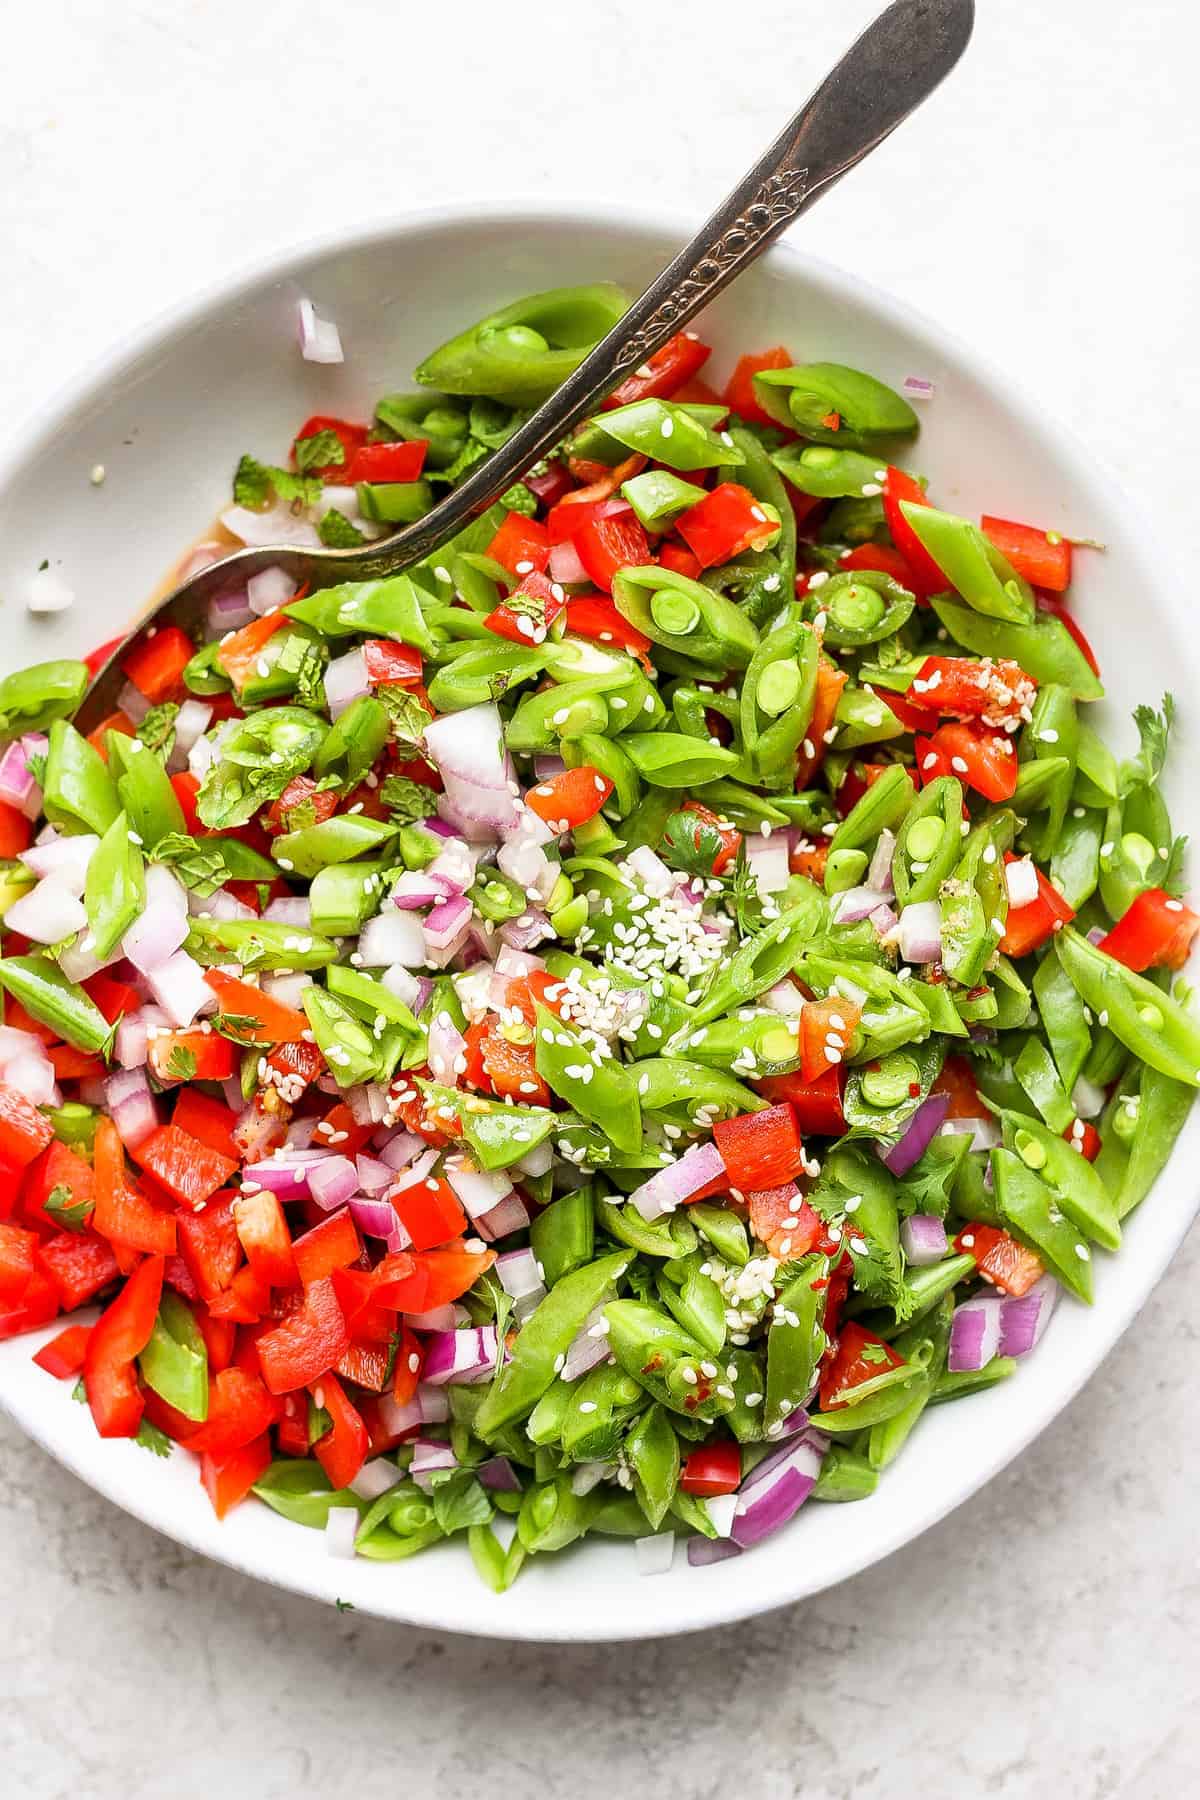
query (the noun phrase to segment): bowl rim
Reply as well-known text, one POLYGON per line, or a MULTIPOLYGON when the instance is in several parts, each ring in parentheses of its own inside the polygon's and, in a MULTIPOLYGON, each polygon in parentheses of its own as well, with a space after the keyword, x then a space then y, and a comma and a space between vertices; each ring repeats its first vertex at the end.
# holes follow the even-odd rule
MULTIPOLYGON (((401 1604, 372 1603, 371 1589, 355 1592, 355 1608, 398 1623, 505 1641, 600 1643, 679 1635, 766 1614, 837 1585, 890 1556, 936 1525, 1020 1455, 1080 1391, 1126 1331, 1168 1268, 1200 1204, 1200 1189, 1191 1213, 1181 1212, 1179 1230, 1160 1231, 1142 1257, 1142 1277, 1104 1296, 1104 1329, 1066 1377, 1032 1390, 1020 1426, 1005 1433, 1001 1444, 936 1489, 917 1519, 901 1511, 830 1576, 811 1578, 798 1558, 792 1578, 777 1570, 768 1592, 722 1584, 706 1607, 679 1621, 655 1616, 660 1609, 644 1606, 619 1629, 593 1625, 573 1629, 565 1606, 562 1623, 526 1623, 508 1595, 504 1613, 491 1611, 481 1582, 479 1606, 467 1617, 453 1617, 416 1594, 401 1594, 401 1604)), ((355 254, 423 230, 472 228, 585 230, 686 240, 692 228, 683 214, 587 201, 567 209, 518 192, 503 203, 440 204, 381 215, 302 238, 249 260, 136 323, 83 363, 13 428, 0 448, 0 495, 24 462, 73 429, 78 413, 96 391, 221 307, 229 307, 327 255, 355 254)), ((1068 466, 1085 465, 1090 478, 1150 542, 1152 529, 1143 506, 1131 497, 1107 461, 979 349, 923 310, 898 299, 872 281, 782 239, 763 259, 824 287, 833 296, 851 290, 884 325, 923 336, 971 371, 993 395, 1004 396, 1018 414, 1037 416, 1038 429, 1068 466)), ((350 1565, 329 1559, 327 1579, 263 1566, 228 1531, 216 1542, 153 1502, 154 1484, 124 1481, 117 1456, 110 1477, 87 1464, 74 1434, 51 1424, 53 1409, 40 1409, 8 1391, 0 1368, 0 1409, 40 1446, 96 1492, 166 1537, 244 1574, 326 1603, 351 1584, 350 1565)), ((12 1341, 38 1345, 60 1327, 53 1327, 12 1341)), ((373 1592, 388 1600, 385 1584, 377 1583, 373 1592)), ((1166 1180, 1174 1155, 1157 1180, 1166 1180)))

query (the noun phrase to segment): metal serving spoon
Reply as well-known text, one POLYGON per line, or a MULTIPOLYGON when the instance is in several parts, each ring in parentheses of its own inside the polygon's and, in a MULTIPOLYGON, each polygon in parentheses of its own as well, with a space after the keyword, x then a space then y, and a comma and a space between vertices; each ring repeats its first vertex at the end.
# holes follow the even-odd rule
POLYGON ((897 128, 951 72, 968 44, 974 24, 975 0, 896 0, 854 43, 822 84, 703 226, 554 394, 498 449, 422 519, 370 545, 348 549, 258 547, 241 549, 193 574, 157 605, 124 640, 97 676, 75 717, 80 730, 90 731, 113 711, 125 678, 119 666, 133 640, 166 618, 188 630, 200 624, 211 597, 273 565, 313 587, 394 575, 423 559, 489 505, 597 407, 628 371, 645 362, 741 273, 798 217, 897 128))

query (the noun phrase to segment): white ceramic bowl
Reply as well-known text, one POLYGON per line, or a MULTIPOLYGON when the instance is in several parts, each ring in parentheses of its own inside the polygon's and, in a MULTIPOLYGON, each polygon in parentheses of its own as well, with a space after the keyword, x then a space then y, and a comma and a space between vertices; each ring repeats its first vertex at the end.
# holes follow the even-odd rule
MULTIPOLYGON (((276 460, 304 416, 316 412, 366 417, 378 393, 411 387, 410 371, 429 348, 503 301, 549 286, 609 277, 636 291, 684 241, 684 222, 538 213, 418 217, 293 253, 219 288, 141 333, 73 384, 10 449, 0 468, 0 669, 84 651, 124 628, 182 551, 227 501, 231 472, 241 450, 276 460), (318 368, 300 360, 293 333, 295 302, 305 293, 341 326, 346 366, 318 368), (79 599, 66 615, 35 620, 24 609, 25 582, 45 557, 60 567, 79 599), (103 487, 88 484, 95 463, 108 470, 103 487)), ((990 1392, 929 1414, 872 1499, 850 1506, 809 1505, 791 1526, 741 1559, 692 1570, 680 1550, 668 1575, 640 1579, 629 1543, 599 1542, 529 1565, 510 1594, 496 1598, 480 1584, 461 1543, 394 1565, 330 1560, 322 1536, 249 1502, 218 1524, 185 1452, 159 1462, 131 1444, 100 1441, 85 1410, 29 1359, 46 1333, 0 1345, 0 1402, 40 1444, 96 1489, 160 1531, 207 1555, 287 1588, 422 1626, 534 1640, 602 1640, 683 1632, 750 1615, 825 1589, 891 1553, 941 1518, 1011 1460, 1067 1403, 1128 1325, 1171 1259, 1198 1206, 1189 1164, 1200 1143, 1200 1116, 1194 1117, 1152 1196, 1130 1222, 1120 1255, 1098 1257, 1094 1309, 1063 1301, 1038 1351, 1013 1379, 990 1392)), ((1151 535, 1093 458, 979 357, 894 302, 801 252, 776 249, 717 303, 702 323, 721 377, 740 351, 785 342, 796 355, 855 363, 894 383, 915 372, 938 384, 913 460, 944 505, 977 516, 982 510, 1104 540, 1109 554, 1080 553, 1074 599, 1110 682, 1100 722, 1127 742, 1130 708, 1172 687, 1184 706, 1172 796, 1177 827, 1200 836, 1200 799, 1177 779, 1187 761, 1198 660, 1181 589, 1166 578, 1151 535)))

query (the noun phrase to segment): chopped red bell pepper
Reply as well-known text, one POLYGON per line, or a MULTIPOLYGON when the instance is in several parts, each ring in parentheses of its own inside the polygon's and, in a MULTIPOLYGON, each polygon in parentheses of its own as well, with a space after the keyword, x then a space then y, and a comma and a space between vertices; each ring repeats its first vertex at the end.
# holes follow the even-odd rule
POLYGON ((1063 592, 1070 585, 1072 569, 1072 544, 1063 535, 986 515, 981 519, 981 529, 990 542, 1004 555, 1018 574, 1034 586, 1057 593, 1063 592))
POLYGON ((331 789, 321 789, 310 776, 301 775, 293 778, 267 812, 265 822, 267 830, 272 833, 289 831, 297 828, 298 822, 290 816, 299 808, 304 807, 303 822, 309 824, 323 823, 338 810, 339 794, 331 789))
POLYGON ((711 354, 711 348, 692 333, 684 332, 674 336, 619 385, 604 403, 605 410, 650 397, 670 398, 703 367, 711 354))
POLYGON ((308 1419, 309 1405, 307 1393, 301 1390, 280 1396, 283 1411, 276 1430, 278 1447, 281 1454, 298 1457, 307 1457, 309 1453, 308 1419))
POLYGON ((168 625, 158 627, 138 642, 124 658, 121 666, 125 674, 142 695, 154 705, 172 698, 180 690, 183 670, 195 654, 195 645, 178 626, 168 625))
POLYGON ((159 1256, 174 1254, 176 1247, 176 1221, 173 1215, 154 1206, 126 1171, 124 1149, 115 1127, 109 1118, 101 1117, 97 1123, 94 1155, 95 1203, 91 1221, 93 1229, 102 1236, 129 1249, 159 1256))
POLYGON ((1161 888, 1151 888, 1138 895, 1098 947, 1136 973, 1152 967, 1165 967, 1176 971, 1184 966, 1193 940, 1200 931, 1200 915, 1161 888))
MULTIPOLYGON (((261 990, 215 969, 207 969, 204 979, 218 999, 221 1014, 231 1016, 237 1021, 236 1033, 239 1044, 265 1046, 300 1042, 310 1029, 306 1015, 273 999, 261 990)), ((198 1072, 194 1079, 209 1079, 198 1072)))
POLYGON ((0 1080, 0 1157, 21 1168, 30 1164, 49 1143, 54 1134, 50 1123, 25 1095, 17 1089, 0 1080))
POLYGON ((596 586, 611 594, 614 576, 624 568, 644 565, 651 560, 649 540, 631 508, 628 512, 586 522, 573 536, 581 560, 589 576, 596 586))
POLYGON ((68 1044, 51 1045, 46 1052, 58 1081, 103 1079, 107 1073, 107 1067, 102 1057, 88 1053, 68 1044))
POLYGON ((187 831, 192 836, 210 835, 207 827, 200 821, 197 809, 197 801, 200 785, 199 779, 187 769, 170 776, 170 784, 183 812, 187 831))
POLYGON ((545 970, 532 969, 526 974, 510 980, 505 991, 505 1006, 518 1011, 527 1024, 532 1026, 536 1020, 536 1004, 542 1004, 561 1017, 562 1001, 565 990, 562 981, 545 970))
POLYGON ((125 640, 123 634, 109 640, 85 655, 83 659, 90 673, 94 678, 125 640))
POLYGON ((912 709, 944 717, 953 716, 962 719, 986 719, 991 725, 1020 720, 1036 696, 1037 684, 1014 660, 999 659, 983 662, 964 657, 928 656, 902 698, 912 709))
POLYGON ((0 860, 12 860, 31 846, 33 839, 33 825, 20 810, 5 802, 0 802, 0 860))
POLYGON ((987 1110, 980 1099, 976 1082, 970 1063, 964 1057, 948 1056, 930 1092, 937 1095, 948 1094, 950 1103, 946 1115, 950 1119, 968 1119, 989 1117, 987 1110))
POLYGON ((323 1468, 333 1488, 339 1490, 348 1486, 362 1467, 369 1450, 369 1439, 367 1429, 359 1412, 347 1396, 337 1376, 328 1372, 310 1387, 314 1401, 331 1416, 331 1429, 313 1445, 313 1453, 323 1468))
POLYGON ((823 1000, 805 1001, 800 1018, 801 1075, 806 1082, 817 1082, 828 1070, 841 1064, 852 1047, 861 1015, 861 1007, 835 994, 823 1000))
POLYGON ((143 1402, 137 1380, 136 1359, 148 1342, 157 1316, 163 1281, 163 1257, 149 1255, 139 1264, 93 1328, 86 1347, 84 1371, 88 1403, 101 1437, 127 1437, 135 1435, 143 1415, 143 1402))
POLYGON ((794 360, 790 352, 781 345, 763 352, 747 354, 740 357, 726 385, 723 396, 731 411, 745 421, 773 427, 777 422, 770 417, 758 403, 753 385, 753 377, 760 372, 792 367, 794 360))
POLYGON ((272 1456, 269 1434, 264 1433, 261 1437, 220 1459, 208 1453, 201 1455, 201 1481, 219 1519, 223 1519, 233 1507, 246 1497, 271 1464, 272 1456))
POLYGON ((962 1230, 955 1240, 955 1251, 971 1253, 975 1257, 979 1273, 984 1280, 1014 1297, 1020 1297, 1029 1291, 1045 1273, 1045 1266, 1037 1255, 1002 1230, 974 1221, 962 1230))
POLYGON ((493 633, 519 644, 541 644, 566 606, 566 594, 562 586, 536 570, 523 575, 517 588, 485 618, 485 624, 493 633))
POLYGON ((812 717, 797 759, 796 791, 801 791, 808 786, 823 762, 827 750, 826 733, 832 729, 842 691, 849 676, 823 656, 818 661, 817 680, 812 717))
POLYGON ((592 765, 584 763, 537 784, 526 793, 527 805, 556 833, 568 832, 597 814, 613 793, 613 783, 592 765))
POLYGON ((451 1245, 413 1256, 409 1253, 394 1253, 384 1258, 377 1271, 380 1278, 375 1292, 380 1303, 399 1311, 420 1312, 435 1310, 460 1298, 496 1260, 494 1251, 474 1252, 451 1245))
POLYGON ((255 619, 235 632, 221 643, 216 654, 217 663, 239 692, 256 676, 258 663, 270 639, 278 632, 289 627, 292 622, 286 612, 280 611, 255 619))
POLYGON ((230 1040, 212 1031, 203 1031, 198 1028, 176 1031, 160 1029, 148 1042, 147 1066, 157 1082, 167 1085, 188 1081, 223 1081, 235 1075, 239 1065, 238 1050, 230 1040))
POLYGON ((903 1366, 905 1360, 887 1342, 854 1321, 850 1321, 841 1328, 836 1352, 822 1373, 819 1389, 820 1407, 823 1412, 835 1410, 852 1403, 856 1387, 876 1378, 886 1370, 903 1366))
POLYGON ((842 1100, 843 1069, 831 1068, 817 1082, 807 1082, 799 1072, 760 1079, 755 1085, 764 1097, 776 1102, 791 1103, 802 1136, 840 1136, 846 1129, 842 1100))
POLYGON ((264 1382, 271 1393, 280 1394, 307 1386, 334 1367, 349 1347, 350 1339, 332 1282, 325 1278, 314 1280, 305 1290, 302 1305, 282 1320, 276 1328, 258 1336, 257 1346, 264 1382))
POLYGON ((407 1324, 401 1324, 396 1344, 392 1370, 391 1395, 398 1404, 403 1405, 413 1398, 419 1384, 423 1360, 420 1342, 407 1324))
POLYGON ((255 1193, 242 1193, 233 1203, 233 1213, 238 1237, 250 1265, 257 1275, 270 1286, 295 1286, 299 1279, 287 1223, 280 1200, 274 1192, 265 1188, 255 1193))
POLYGON ((737 482, 728 481, 722 483, 675 519, 675 528, 704 569, 727 562, 748 549, 761 550, 779 533, 778 521, 772 520, 751 491, 737 482))
POLYGON ((203 1423, 193 1426, 186 1439, 187 1447, 197 1453, 209 1453, 220 1459, 249 1443, 269 1429, 280 1415, 279 1402, 267 1390, 258 1374, 231 1365, 210 1377, 207 1416, 203 1423))
POLYGON ((800 838, 789 852, 789 873, 802 875, 819 886, 823 885, 829 857, 829 839, 823 837, 815 841, 800 838))
MULTIPOLYGON (((374 1393, 381 1393, 387 1385, 387 1377, 391 1358, 390 1333, 384 1341, 352 1341, 348 1350, 338 1363, 334 1372, 343 1379, 374 1393)), ((386 1317, 381 1308, 380 1317, 386 1317)))
POLYGON ((271 1308, 272 1298, 270 1286, 255 1268, 247 1264, 237 1270, 227 1287, 208 1303, 213 1316, 242 1325, 256 1325, 271 1308))
POLYGON ((211 1305, 229 1286, 237 1272, 242 1255, 232 1209, 233 1195, 227 1193, 214 1198, 200 1214, 181 1212, 178 1217, 179 1246, 180 1252, 204 1301, 211 1305))
MULTIPOLYGON (((949 753, 935 745, 931 738, 917 735, 914 740, 914 762, 919 784, 923 787, 944 776, 948 776, 952 773, 949 753)), ((899 696, 890 696, 894 702, 899 696)))
POLYGON ((686 546, 666 540, 658 546, 657 559, 660 566, 691 579, 697 578, 702 572, 702 566, 697 556, 686 546))
POLYGON ((176 1201, 197 1210, 236 1172, 237 1163, 190 1137, 175 1124, 159 1127, 130 1151, 134 1160, 160 1183, 176 1201))
POLYGON ((35 1330, 51 1322, 60 1311, 58 1290, 48 1274, 35 1265, 27 1284, 17 1299, 0 1307, 0 1341, 35 1330))
POLYGON ((32 1359, 37 1365, 57 1379, 67 1379, 78 1374, 83 1367, 92 1326, 72 1325, 64 1329, 34 1354, 32 1359))
POLYGON ((720 847, 714 859, 712 870, 714 876, 722 875, 737 858, 742 842, 742 834, 733 826, 721 823, 719 816, 699 801, 687 800, 681 810, 697 818, 700 824, 716 831, 720 839, 720 847))
POLYGON ((184 1087, 178 1091, 172 1122, 188 1135, 224 1157, 236 1162, 240 1159, 232 1134, 238 1116, 221 1102, 193 1087, 184 1087))
POLYGON ((410 1251, 388 1252, 372 1272, 370 1293, 372 1301, 390 1311, 422 1312, 426 1310, 429 1287, 429 1278, 424 1266, 424 1258, 415 1256, 410 1251))
POLYGON ((119 1268, 112 1246, 92 1232, 63 1231, 45 1240, 38 1247, 37 1258, 54 1283, 64 1310, 71 1311, 91 1300, 119 1276, 119 1268))
MULTIPOLYGON (((138 1010, 142 1003, 135 988, 130 984, 115 977, 107 971, 103 971, 88 979, 83 985, 87 993, 109 1024, 116 1024, 122 1016, 138 1010)), ((6 1012, 11 1012, 11 1001, 6 1004, 6 1012)))
MULTIPOLYGON (((340 1155, 352 1158, 365 1147, 376 1130, 376 1126, 369 1122, 363 1125, 357 1124, 347 1105, 339 1100, 316 1126, 314 1141, 315 1148, 335 1148, 340 1155)), ((413 1070, 413 1074, 429 1072, 413 1070)), ((303 1048, 298 1045, 287 1050, 303 1048)), ((282 1051, 273 1054, 280 1055, 282 1051)))
POLYGON ((234 1322, 213 1317, 204 1307, 196 1307, 194 1315, 197 1326, 205 1342, 210 1374, 215 1373, 229 1366, 234 1358, 238 1329, 234 1322))
POLYGON ((734 1493, 741 1484, 741 1448, 735 1440, 722 1440, 692 1449, 685 1460, 680 1479, 680 1486, 683 1491, 697 1496, 710 1497, 734 1493))
POLYGON ((821 1219, 802 1197, 795 1183, 790 1181, 776 1187, 748 1191, 746 1195, 750 1226, 754 1237, 766 1247, 770 1254, 782 1261, 800 1257, 813 1247, 822 1230, 821 1219))
MULTIPOLYGON (((534 1043, 514 1043, 494 1017, 489 1023, 480 1045, 482 1070, 491 1091, 502 1099, 511 1098, 515 1103, 549 1107, 553 1097, 548 1085, 537 1069, 534 1043)), ((454 1236, 454 1230, 449 1230, 444 1236, 454 1236)))
POLYGON ((915 592, 913 574, 907 562, 898 550, 891 546, 871 543, 854 546, 840 561, 840 571, 873 571, 886 574, 910 592, 915 592))
POLYGON ((362 1247, 357 1228, 347 1207, 327 1217, 295 1241, 292 1247, 296 1270, 300 1280, 306 1288, 327 1279, 335 1269, 345 1268, 359 1259, 362 1247))
POLYGON ((391 1194, 392 1203, 410 1239, 413 1248, 418 1251, 431 1250, 460 1235, 466 1227, 466 1216, 453 1190, 446 1180, 429 1177, 391 1194))
POLYGON ((37 1233, 11 1224, 0 1224, 0 1307, 18 1301, 27 1287, 34 1272, 34 1251, 38 1242, 37 1233))
POLYGON ((728 1173, 730 1186, 743 1192, 778 1187, 795 1180, 804 1168, 803 1150, 794 1112, 789 1102, 784 1102, 756 1112, 717 1121, 713 1127, 713 1135, 728 1173))
POLYGON ((308 472, 326 481, 345 483, 353 479, 349 474, 355 455, 367 442, 367 426, 328 415, 313 415, 305 421, 296 435, 292 448, 292 461, 295 462, 295 443, 303 439, 315 438, 326 432, 332 432, 338 439, 343 449, 343 461, 312 468, 308 472))
POLYGON ((612 643, 635 654, 642 655, 649 651, 651 640, 633 626, 620 615, 611 601, 598 595, 581 595, 568 598, 566 606, 566 618, 567 630, 575 635, 602 643, 612 643))
POLYGON ((1015 794, 1018 775, 1018 760, 1013 740, 1007 733, 994 731, 981 724, 952 721, 939 727, 930 740, 931 749, 949 760, 950 770, 968 787, 994 802, 1004 802, 1015 794))
MULTIPOLYGON (((998 946, 1004 954, 1014 958, 1024 956, 1048 940, 1052 933, 1074 917, 1074 910, 1035 864, 1038 886, 1038 899, 1020 907, 1010 907, 1007 916, 1005 933, 998 946)), ((1010 852, 1005 852, 1005 864, 1017 860, 1010 852)))
POLYGON ((27 1169, 21 1187, 21 1204, 24 1215, 31 1223, 56 1231, 61 1228, 61 1221, 45 1210, 47 1201, 57 1188, 66 1188, 69 1206, 89 1208, 94 1204, 94 1178, 92 1168, 82 1157, 55 1139, 27 1169))
POLYGON ((355 452, 343 471, 337 471, 337 478, 349 484, 368 483, 406 484, 420 480, 428 448, 428 440, 415 439, 385 443, 365 444, 355 452))
POLYGON ((487 556, 519 577, 545 570, 549 560, 551 548, 551 537, 544 525, 515 511, 510 511, 493 537, 486 551, 487 556))
POLYGON ((1061 1136, 1088 1162, 1095 1162, 1102 1146, 1102 1141, 1099 1132, 1091 1122, 1077 1118, 1064 1131, 1061 1136))
POLYGON ((907 564, 911 579, 907 584, 915 594, 919 602, 927 602, 930 596, 947 592, 950 585, 941 569, 926 550, 901 510, 901 502, 925 507, 930 504, 920 483, 905 471, 889 465, 883 488, 883 504, 886 522, 895 546, 907 564))

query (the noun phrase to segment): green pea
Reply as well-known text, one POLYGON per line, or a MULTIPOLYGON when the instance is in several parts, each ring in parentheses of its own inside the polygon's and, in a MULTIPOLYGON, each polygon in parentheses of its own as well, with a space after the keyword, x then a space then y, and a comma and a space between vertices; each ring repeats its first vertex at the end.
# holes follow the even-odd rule
POLYGON ((845 892, 859 884, 867 871, 869 860, 866 852, 857 849, 841 847, 830 851, 826 866, 825 887, 829 894, 845 892))
POLYGON ((507 349, 544 355, 549 349, 549 343, 542 335, 531 327, 517 324, 485 328, 481 332, 481 340, 492 344, 501 343, 507 349))
POLYGON ((849 367, 832 363, 818 363, 779 370, 764 370, 754 377, 754 391, 760 405, 778 422, 817 443, 844 449, 870 449, 879 441, 896 436, 916 434, 919 424, 915 411, 899 394, 872 376, 849 367))
POLYGON ((700 610, 693 599, 685 594, 667 589, 653 593, 650 603, 651 617, 663 632, 678 636, 684 636, 694 631, 700 622, 700 610))
POLYGON ((756 697, 758 706, 771 716, 776 717, 788 710, 798 699, 802 685, 802 677, 798 663, 781 660, 768 665, 759 676, 756 697))
POLYGON ((935 816, 927 816, 916 821, 907 836, 907 847, 910 857, 922 861, 929 861, 937 852, 945 835, 945 825, 943 820, 935 816))
POLYGON ((864 1099, 873 1107, 889 1109, 901 1105, 910 1098, 913 1086, 921 1087, 921 1071, 917 1063, 909 1056, 893 1054, 881 1060, 877 1067, 865 1069, 861 1077, 861 1092, 864 1099))

